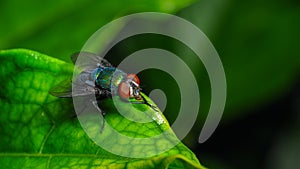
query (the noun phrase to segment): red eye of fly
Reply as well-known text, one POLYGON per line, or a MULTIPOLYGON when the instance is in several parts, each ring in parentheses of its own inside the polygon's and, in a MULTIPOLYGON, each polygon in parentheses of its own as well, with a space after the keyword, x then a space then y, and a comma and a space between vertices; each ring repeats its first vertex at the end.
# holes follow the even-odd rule
POLYGON ((139 85, 140 83, 140 81, 137 75, 135 74, 129 74, 128 73, 127 78, 130 79, 139 85))
POLYGON ((120 97, 124 99, 128 99, 130 96, 130 89, 128 85, 124 82, 121 82, 119 85, 118 90, 120 97))

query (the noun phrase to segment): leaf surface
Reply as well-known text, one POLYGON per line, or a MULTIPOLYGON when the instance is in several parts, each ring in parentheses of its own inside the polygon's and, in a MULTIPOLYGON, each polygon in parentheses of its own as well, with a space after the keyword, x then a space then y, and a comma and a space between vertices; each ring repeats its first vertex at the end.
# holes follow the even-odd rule
MULTIPOLYGON (((200 164, 195 155, 185 146, 180 142, 174 147, 167 151, 152 157, 144 158, 130 158, 116 155, 105 150, 97 145, 86 133, 81 126, 77 118, 71 117, 75 115, 72 104, 72 99, 62 99, 51 96, 48 92, 52 86, 71 76, 74 68, 72 65, 51 57, 33 51, 22 49, 13 49, 0 51, 0 77, 1 81, 0 102, 0 106, 2 110, 0 114, 0 165, 4 168, 204 168, 200 164)), ((126 147, 129 143, 111 136, 107 126, 111 126, 121 133, 130 137, 137 138, 145 138, 157 135, 165 131, 169 131, 169 138, 156 141, 152 143, 155 147, 166 146, 177 139, 171 130, 168 123, 160 112, 156 112, 148 106, 143 104, 138 104, 133 107, 117 98, 116 99, 117 104, 124 110, 133 114, 141 111, 148 112, 137 117, 142 118, 151 117, 153 120, 147 123, 137 123, 129 120, 116 112, 111 99, 107 99, 98 106, 106 110, 106 123, 103 134, 98 128, 101 124, 92 120, 90 124, 97 127, 88 128, 97 136, 111 144, 111 148, 124 149, 125 152, 139 153, 143 152, 147 153, 156 150, 144 149, 139 145, 135 146, 134 141, 128 150, 126 147), (159 116, 163 118, 164 123, 160 124, 158 121, 159 116)), ((84 114, 77 117, 90 119, 96 115, 90 114, 84 114)), ((145 96, 148 101, 153 104, 149 98, 145 96)))

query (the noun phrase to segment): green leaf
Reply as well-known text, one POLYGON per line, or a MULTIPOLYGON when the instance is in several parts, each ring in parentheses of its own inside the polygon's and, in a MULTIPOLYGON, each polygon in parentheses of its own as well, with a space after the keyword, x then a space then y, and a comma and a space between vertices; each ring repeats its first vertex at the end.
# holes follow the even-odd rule
MULTIPOLYGON (((180 142, 174 147, 167 151, 149 158, 131 158, 115 155, 101 148, 93 141, 90 138, 82 128, 77 118, 71 117, 75 115, 72 104, 72 99, 62 99, 51 96, 48 92, 51 87, 57 84, 61 81, 72 76, 74 66, 64 62, 33 51, 22 49, 0 51, 0 77, 1 81, 0 102, 0 106, 2 110, 0 114, 0 164, 2 168, 200 168, 204 168, 200 164, 195 155, 185 146, 180 142)), ((123 134, 135 138, 145 138, 157 135, 165 131, 170 131, 167 139, 163 139, 153 143, 156 146, 167 146, 173 141, 178 141, 166 121, 161 125, 156 118, 163 117, 160 111, 158 113, 148 106, 143 104, 134 105, 134 108, 130 108, 129 104, 114 98, 121 108, 129 111, 133 114, 139 111, 143 111, 148 113, 138 115, 141 118, 151 117, 154 121, 142 124, 131 121, 118 114, 112 103, 112 99, 107 99, 101 103, 100 107, 106 110, 106 124, 102 134, 98 127, 102 125, 98 123, 90 122, 93 132, 97 136, 111 144, 111 148, 120 148, 125 147, 123 151, 135 153, 143 152, 147 153, 156 150, 146 150, 141 147, 135 147, 134 143, 129 150, 125 148, 128 143, 111 136, 107 127, 108 124, 123 134)), ((96 115, 90 114, 78 115, 78 118, 92 119, 96 115)), ((149 98, 145 96, 148 101, 153 104, 149 98)))

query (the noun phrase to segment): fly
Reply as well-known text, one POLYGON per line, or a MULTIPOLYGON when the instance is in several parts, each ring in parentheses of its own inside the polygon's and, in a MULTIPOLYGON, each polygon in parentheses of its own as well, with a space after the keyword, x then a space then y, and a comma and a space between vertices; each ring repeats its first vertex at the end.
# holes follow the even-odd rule
POLYGON ((106 60, 95 54, 87 52, 79 52, 81 53, 76 53, 71 56, 71 61, 75 64, 77 60, 79 55, 83 57, 83 60, 76 64, 77 67, 83 70, 73 81, 67 80, 62 82, 55 86, 50 90, 50 94, 51 94, 57 97, 64 98, 84 96, 90 96, 94 95, 96 97, 96 101, 91 101, 94 107, 102 114, 103 118, 103 125, 101 131, 101 133, 104 127, 104 122, 105 112, 98 107, 98 102, 104 99, 110 98, 115 95, 118 95, 123 101, 128 102, 135 104, 145 104, 149 106, 157 112, 157 108, 149 103, 147 101, 141 94, 140 81, 137 75, 133 74, 128 74, 119 69, 114 67, 106 60), (129 101, 134 99, 138 101, 129 101), (73 84, 73 90, 71 89, 73 84))

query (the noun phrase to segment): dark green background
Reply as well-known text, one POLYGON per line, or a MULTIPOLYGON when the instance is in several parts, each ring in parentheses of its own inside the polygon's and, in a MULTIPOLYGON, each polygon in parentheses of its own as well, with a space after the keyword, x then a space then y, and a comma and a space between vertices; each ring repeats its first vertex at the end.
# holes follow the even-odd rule
MULTIPOLYGON (((250 169, 254 168, 287 169, 298 168, 298 163, 297 159, 300 155, 300 125, 300 92, 299 88, 300 66, 299 37, 300 23, 300 1, 293 0, 285 1, 281 0, 269 1, 207 0, 197 1, 193 3, 183 2, 176 6, 169 3, 131 1, 130 3, 119 1, 63 1, 59 2, 21 1, 14 0, 10 1, 0 1, 0 49, 19 48, 26 48, 38 51, 60 59, 69 62, 69 56, 74 52, 79 51, 87 39, 104 24, 116 18, 131 13, 149 11, 159 11, 173 13, 186 19, 199 27, 211 40, 218 52, 223 63, 227 79, 228 91, 226 107, 221 123, 216 132, 205 144, 197 144, 198 136, 206 116, 210 100, 210 86, 208 76, 202 64, 186 46, 172 39, 156 35, 150 35, 136 36, 125 40, 112 49, 108 54, 111 62, 117 64, 121 57, 143 48, 156 47, 167 49, 177 54, 190 66, 197 77, 201 95, 201 105, 199 118, 193 129, 184 141, 198 156, 203 165, 212 168, 237 168, 250 169)), ((160 88, 164 90, 168 98, 168 103, 165 114, 171 123, 175 119, 178 108, 179 98, 178 87, 171 77, 156 70, 150 70, 139 73, 146 93, 156 88, 160 88)))

